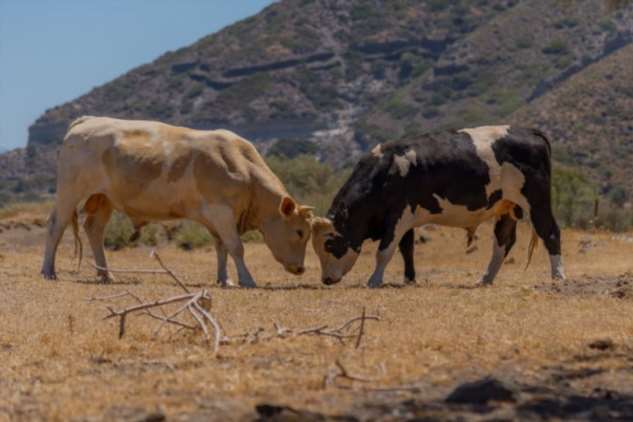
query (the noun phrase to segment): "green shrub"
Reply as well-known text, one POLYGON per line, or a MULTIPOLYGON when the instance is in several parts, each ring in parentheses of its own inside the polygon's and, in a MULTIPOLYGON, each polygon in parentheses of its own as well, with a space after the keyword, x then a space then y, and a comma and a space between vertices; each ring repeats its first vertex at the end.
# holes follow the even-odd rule
POLYGON ((204 226, 192 221, 185 221, 182 225, 180 229, 176 234, 174 238, 177 246, 186 250, 190 250, 207 246, 211 244, 213 240, 212 236, 204 226))
POLYGON ((562 226, 567 227, 571 226, 585 228, 589 226, 593 216, 595 200, 597 199, 596 190, 592 183, 588 181, 585 175, 574 169, 555 165, 552 177, 552 194, 553 208, 558 221, 562 226))
POLYGON ((280 139, 268 150, 268 155, 272 156, 274 155, 287 158, 294 158, 300 155, 314 154, 318 151, 318 147, 312 142, 305 140, 300 140, 280 139))
POLYGON ((125 214, 115 211, 112 216, 105 229, 104 244, 106 248, 113 250, 119 250, 129 246, 131 246, 130 238, 134 232, 134 228, 132 223, 128 217, 125 214))
POLYGON ((616 232, 621 232, 630 230, 633 226, 633 211, 630 209, 623 208, 609 202, 605 201, 600 205, 598 215, 594 223, 597 228, 599 228, 616 232))
POLYGON ((273 172, 279 177, 293 197, 303 204, 314 206, 316 215, 324 215, 329 207, 334 196, 350 173, 346 170, 336 172, 328 165, 320 162, 311 156, 302 155, 290 160, 275 156, 268 156, 267 161, 273 172))
POLYGON ((567 54, 569 51, 567 44, 562 40, 554 40, 549 44, 542 49, 542 53, 550 55, 560 55, 567 54))

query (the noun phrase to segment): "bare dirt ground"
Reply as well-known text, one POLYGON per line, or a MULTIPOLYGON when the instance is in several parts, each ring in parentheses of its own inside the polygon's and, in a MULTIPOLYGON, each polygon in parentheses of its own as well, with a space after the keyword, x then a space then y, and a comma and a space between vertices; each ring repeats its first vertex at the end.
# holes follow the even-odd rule
MULTIPOLYGON (((151 300, 180 292, 166 275, 119 275, 116 284, 98 284, 88 256, 79 274, 73 273, 72 241, 68 232, 58 258, 59 282, 46 282, 39 277, 44 229, 33 213, 0 219, 0 420, 98 421, 103 420, 406 420, 536 420, 562 418, 578 420, 631 420, 633 416, 633 271, 633 238, 606 233, 564 232, 564 254, 569 281, 551 283, 545 251, 540 246, 531 267, 525 271, 528 230, 521 231, 518 244, 492 288, 472 288, 489 260, 491 226, 482 226, 477 250, 466 255, 464 231, 444 229, 425 231, 431 241, 416 246, 417 286, 402 286, 402 260, 396 256, 386 275, 387 286, 375 291, 364 287, 373 265, 373 246, 369 244, 351 274, 337 287, 321 286, 317 259, 309 247, 306 275, 297 277, 284 273, 263 244, 247 244, 247 260, 261 288, 250 290, 217 288, 214 283, 215 255, 211 249, 186 252, 171 246, 158 247, 163 260, 194 288, 209 288, 213 299, 212 311, 230 337, 261 328, 273 333, 273 322, 293 329, 325 324, 336 325, 360 314, 363 307, 382 321, 368 321, 360 347, 323 336, 305 336, 223 345, 214 358, 202 336, 164 331, 154 338, 155 321, 140 317, 130 320, 127 336, 118 340, 116 321, 104 321, 104 304, 86 302, 89 297, 108 295, 127 290, 151 300), (337 377, 337 361, 358 381, 337 377), (464 383, 479 381, 473 394, 464 383)), ((158 268, 145 247, 108 253, 113 268, 158 268)))

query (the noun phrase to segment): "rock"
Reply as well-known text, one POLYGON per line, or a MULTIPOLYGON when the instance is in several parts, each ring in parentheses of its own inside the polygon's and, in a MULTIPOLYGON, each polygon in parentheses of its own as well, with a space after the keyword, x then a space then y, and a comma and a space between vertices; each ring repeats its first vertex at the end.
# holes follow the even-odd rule
POLYGON ((467 404, 477 404, 479 405, 486 404, 491 401, 516 402, 517 398, 517 389, 513 386, 508 385, 492 377, 487 377, 480 380, 460 385, 446 398, 446 402, 450 403, 467 404))
POLYGON ((608 339, 600 339, 593 341, 589 343, 588 347, 595 350, 603 351, 607 350, 611 350, 615 348, 615 344, 612 340, 607 338, 608 339))

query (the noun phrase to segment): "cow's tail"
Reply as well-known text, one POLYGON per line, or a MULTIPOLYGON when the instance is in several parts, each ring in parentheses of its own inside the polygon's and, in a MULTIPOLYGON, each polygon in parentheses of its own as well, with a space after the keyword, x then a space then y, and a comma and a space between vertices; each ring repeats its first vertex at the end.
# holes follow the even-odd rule
POLYGON ((532 228, 532 236, 529 243, 528 250, 528 257, 527 262, 525 268, 526 271, 530 264, 535 250, 538 245, 538 236, 534 228, 532 228))
POLYGON ((78 259, 77 267, 76 271, 79 272, 82 261, 83 247, 81 239, 79 233, 78 214, 75 209, 71 220, 74 239, 74 257, 78 259))
POLYGON ((545 133, 538 129, 532 129, 533 134, 538 137, 544 140, 545 143, 547 148, 549 157, 551 158, 552 154, 551 143, 548 137, 545 133))

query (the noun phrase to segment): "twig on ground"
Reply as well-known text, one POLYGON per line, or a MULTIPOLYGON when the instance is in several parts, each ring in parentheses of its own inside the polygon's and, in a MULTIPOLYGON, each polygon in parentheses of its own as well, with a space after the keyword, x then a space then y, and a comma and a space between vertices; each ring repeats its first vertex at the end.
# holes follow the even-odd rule
POLYGON ((366 316, 366 309, 364 306, 362 312, 361 322, 358 335, 355 346, 356 349, 358 349, 360 345, 364 332, 364 328, 366 316))
POLYGON ((189 293, 189 291, 182 281, 176 276, 174 272, 170 270, 167 266, 165 266, 162 260, 158 254, 155 250, 151 250, 150 257, 152 257, 157 260, 157 261, 161 267, 167 274, 171 276, 174 281, 186 292, 189 293))
POLYGON ((150 253, 150 257, 154 258, 162 268, 161 270, 149 269, 115 269, 102 267, 94 264, 90 264, 96 269, 102 271, 107 271, 113 273, 143 274, 166 274, 170 276, 176 283, 179 287, 183 289, 186 293, 190 293, 190 291, 175 273, 166 266, 156 251, 152 250, 150 253))
POLYGON ((336 367, 339 369, 339 373, 337 377, 338 378, 345 378, 353 381, 366 382, 372 382, 379 381, 375 379, 371 379, 360 377, 356 375, 350 374, 349 372, 338 359, 335 362, 336 367))
POLYGON ((91 263, 90 265, 94 268, 101 271, 107 271, 113 273, 118 273, 139 274, 167 274, 167 272, 163 270, 145 269, 119 269, 107 268, 96 265, 91 263))
POLYGON ((337 328, 331 328, 326 324, 308 328, 294 330, 283 326, 277 322, 273 322, 274 332, 264 336, 259 336, 266 331, 262 328, 258 328, 256 332, 252 333, 245 333, 238 335, 224 338, 224 343, 227 344, 233 342, 246 343, 253 344, 262 341, 268 341, 278 338, 287 338, 301 336, 322 336, 334 338, 344 345, 346 339, 356 338, 358 343, 359 335, 362 339, 362 332, 364 332, 364 323, 368 320, 380 321, 379 316, 367 316, 363 308, 363 314, 359 317, 355 317, 347 321, 337 328), (353 323, 360 321, 359 329, 359 333, 355 334, 353 329, 353 323))

